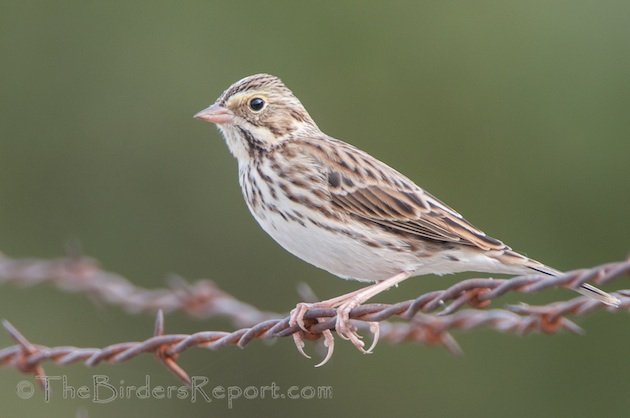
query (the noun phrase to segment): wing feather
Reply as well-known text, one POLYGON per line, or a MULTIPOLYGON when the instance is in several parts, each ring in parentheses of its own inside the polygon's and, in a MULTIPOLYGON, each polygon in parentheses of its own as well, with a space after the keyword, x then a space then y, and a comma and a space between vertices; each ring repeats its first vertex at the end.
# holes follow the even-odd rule
POLYGON ((410 180, 392 168, 350 145, 330 138, 336 145, 332 147, 324 147, 320 141, 306 141, 304 144, 320 162, 328 181, 327 185, 332 204, 349 215, 371 222, 384 228, 414 235, 420 238, 472 246, 485 250, 509 250, 508 246, 497 240, 487 236, 468 222, 458 213, 422 189, 410 180))

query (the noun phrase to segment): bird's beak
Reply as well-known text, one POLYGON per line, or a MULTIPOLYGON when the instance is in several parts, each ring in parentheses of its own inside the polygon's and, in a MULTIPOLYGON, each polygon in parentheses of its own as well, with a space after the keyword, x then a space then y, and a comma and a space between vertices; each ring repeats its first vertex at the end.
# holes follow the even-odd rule
POLYGON ((223 124, 232 122, 234 118, 234 113, 230 110, 216 103, 201 111, 194 115, 194 118, 205 121, 217 124, 223 124))

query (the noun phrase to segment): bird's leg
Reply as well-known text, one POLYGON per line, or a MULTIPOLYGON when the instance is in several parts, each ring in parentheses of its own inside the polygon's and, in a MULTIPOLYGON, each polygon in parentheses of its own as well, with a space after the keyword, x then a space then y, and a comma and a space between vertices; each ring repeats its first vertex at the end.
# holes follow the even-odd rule
POLYGON ((341 305, 349 299, 357 295, 364 290, 372 286, 373 285, 333 298, 323 301, 311 303, 302 302, 297 304, 295 308, 291 311, 290 324, 292 326, 296 324, 304 331, 308 331, 304 321, 304 316, 308 310, 322 308, 322 309, 335 308, 341 305))
MULTIPOLYGON (((360 350, 365 353, 371 352, 378 340, 379 328, 378 323, 370 323, 370 330, 374 336, 374 341, 368 351, 363 348, 365 344, 350 323, 349 314, 352 309, 358 306, 380 293, 394 286, 408 278, 411 275, 405 271, 389 278, 366 287, 340 296, 323 301, 314 303, 299 303, 291 313, 289 325, 293 326, 297 324, 302 330, 307 331, 304 321, 304 315, 309 309, 324 308, 337 308, 337 315, 335 328, 338 334, 344 339, 349 340, 360 350)), ((300 352, 307 357, 303 350, 304 344, 302 337, 298 332, 293 334, 294 341, 300 352)), ((330 336, 326 335, 328 343, 329 352, 326 358, 330 357, 332 344, 329 342, 330 336)))

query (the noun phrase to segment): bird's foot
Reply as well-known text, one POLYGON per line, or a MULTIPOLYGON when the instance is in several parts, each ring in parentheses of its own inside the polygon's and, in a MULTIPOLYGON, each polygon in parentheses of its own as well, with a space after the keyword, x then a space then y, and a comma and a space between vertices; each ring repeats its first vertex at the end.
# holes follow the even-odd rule
MULTIPOLYGON (((351 310, 361 305, 361 300, 355 297, 357 292, 353 292, 343 297, 335 298, 330 300, 314 303, 299 303, 294 310, 291 311, 289 325, 292 326, 298 325, 301 330, 293 334, 294 342, 299 352, 309 359, 311 357, 304 352, 304 333, 310 333, 304 319, 305 314, 311 309, 326 308, 335 308, 337 313, 335 321, 335 328, 338 335, 342 338, 349 341, 358 349, 364 353, 371 353, 373 349, 378 341, 380 328, 378 322, 369 322, 369 329, 374 336, 371 346, 366 351, 364 342, 349 318, 351 310)), ((327 353, 323 361, 315 366, 320 367, 328 362, 332 355, 334 350, 334 338, 330 330, 325 330, 321 333, 324 339, 324 345, 327 349, 327 353)), ((317 322, 321 319, 317 317, 317 322)))
MULTIPOLYGON (((335 307, 328 301, 323 302, 311 303, 299 303, 290 313, 289 325, 293 326, 297 325, 301 330, 292 334, 293 339, 297 349, 302 355, 308 358, 312 358, 304 351, 304 333, 310 333, 304 319, 304 315, 308 312, 309 309, 326 308, 335 307)), ((330 330, 325 330, 321 332, 324 339, 324 345, 327 349, 327 352, 323 360, 314 367, 321 367, 328 362, 334 351, 334 338, 330 330)))
POLYGON ((369 348, 366 351, 364 342, 358 333, 356 328, 352 323, 350 319, 350 312, 355 308, 361 305, 361 300, 355 297, 352 297, 337 308, 337 313, 335 329, 338 335, 342 338, 349 341, 360 351, 365 354, 371 353, 378 341, 380 330, 379 322, 369 322, 369 328, 374 337, 373 341, 369 348))

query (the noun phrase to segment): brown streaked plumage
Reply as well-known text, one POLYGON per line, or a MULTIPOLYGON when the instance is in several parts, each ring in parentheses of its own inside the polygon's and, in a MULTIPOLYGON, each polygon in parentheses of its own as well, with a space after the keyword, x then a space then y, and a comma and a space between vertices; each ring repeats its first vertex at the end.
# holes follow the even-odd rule
MULTIPOLYGON (((379 293, 410 277, 429 273, 444 274, 466 271, 515 274, 539 272, 555 276, 560 272, 520 254, 474 227, 459 214, 397 171, 353 146, 328 136, 320 130, 297 98, 277 77, 265 73, 243 78, 228 88, 211 106, 194 117, 217 124, 239 165, 239 179, 247 205, 261 227, 287 250, 308 262, 341 277, 373 282, 369 287, 315 305, 338 308, 336 331, 363 351, 363 344, 349 322, 349 311, 379 293)), ((619 301, 589 284, 575 290, 614 306, 619 301)), ((305 329, 303 314, 310 305, 300 303, 292 315, 292 321, 305 329)), ((332 336, 327 333, 327 344, 332 351, 332 336)), ((296 343, 302 353, 303 342, 298 336, 296 343)))

